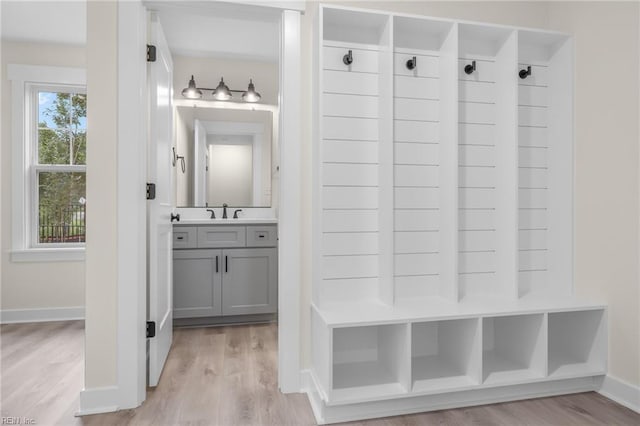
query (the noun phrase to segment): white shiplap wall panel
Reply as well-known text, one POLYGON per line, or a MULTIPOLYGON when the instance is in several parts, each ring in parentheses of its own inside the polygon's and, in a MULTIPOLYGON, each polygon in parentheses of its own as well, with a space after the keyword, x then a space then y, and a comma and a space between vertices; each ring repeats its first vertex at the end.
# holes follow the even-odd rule
POLYGON ((394 232, 394 249, 396 254, 427 253, 437 253, 439 250, 439 232, 424 232, 394 232))
POLYGON ((374 141, 356 141, 334 140, 324 140, 323 142, 324 153, 323 151, 324 162, 329 163, 351 163, 374 164, 378 164, 379 153, 378 142, 374 141))
POLYGON ((407 188, 397 187, 394 189, 395 203, 395 208, 399 209, 408 208, 424 209, 429 208, 438 208, 439 204, 439 190, 436 188, 407 188))
POLYGON ((324 93, 335 93, 361 95, 377 96, 379 80, 377 74, 361 73, 352 73, 344 71, 337 71, 325 70, 323 73, 324 93))
POLYGON ((395 98, 406 98, 427 99, 438 100, 440 96, 439 87, 439 79, 435 78, 425 78, 417 79, 412 76, 395 76, 394 81, 395 98))
POLYGON ((325 116, 349 117, 360 118, 378 118, 378 96, 366 96, 335 94, 333 93, 329 94, 325 93, 323 96, 323 112, 325 116))
POLYGON ((495 103, 495 85, 491 83, 471 81, 459 81, 459 97, 467 102, 495 103))
POLYGON ((480 230, 494 230, 496 226, 495 221, 495 213, 493 209, 478 209, 474 210, 459 210, 459 231, 480 230))
POLYGON ((374 119, 348 118, 334 117, 323 117, 323 138, 335 140, 357 140, 378 141, 378 120, 374 119))
POLYGON ((396 164, 432 165, 437 166, 439 163, 439 145, 437 144, 409 143, 397 142, 394 145, 394 159, 396 164))
POLYGON ((520 271, 547 271, 547 250, 521 250, 518 255, 519 261, 519 267, 520 271))
MULTIPOLYGON (((546 188, 548 185, 548 173, 546 168, 527 168, 519 168, 519 188, 546 188)), ((522 154, 524 150, 520 149, 520 153, 522 154)))
POLYGON ((459 252, 459 270, 461 274, 481 273, 496 272, 496 253, 492 251, 481 251, 477 252, 459 252))
POLYGON ((543 147, 519 147, 519 167, 525 167, 546 168, 548 165, 548 149, 543 147))
POLYGON ((379 131, 379 83, 380 53, 376 50, 352 48, 354 63, 346 66, 341 59, 349 49, 324 45, 322 54, 323 60, 322 83, 322 119, 320 132, 322 139, 322 194, 322 239, 321 243, 323 291, 322 300, 341 300, 342 294, 347 299, 366 299, 377 295, 379 255, 379 219, 378 202, 380 136, 379 131))
POLYGON ((543 208, 537 209, 525 209, 521 208, 519 211, 519 228, 524 230, 525 229, 546 229, 548 225, 547 216, 547 209, 543 208))
POLYGON ((547 136, 547 128, 525 127, 519 127, 518 132, 518 143, 520 147, 530 146, 531 147, 548 147, 547 136))
POLYGON ((338 209, 374 209, 378 208, 378 187, 323 187, 323 204, 325 208, 338 209))
POLYGON ((486 188, 459 188, 459 208, 465 209, 471 208, 475 209, 479 208, 486 209, 495 207, 495 190, 486 188))
POLYGON ((333 232, 337 233, 342 232, 377 232, 379 224, 378 221, 378 210, 353 210, 324 210, 322 216, 324 232, 333 232))
POLYGON ((459 104, 460 122, 464 123, 481 124, 495 124, 495 104, 489 103, 482 103, 460 102, 459 104))
POLYGON ((472 144, 477 145, 493 145, 495 142, 495 125, 490 125, 476 124, 460 123, 458 127, 458 135, 460 144, 468 145, 472 144))
POLYGON ((539 230, 525 230, 521 229, 518 233, 519 237, 519 249, 547 249, 547 233, 545 229, 539 230))
POLYGON ((357 232, 355 233, 323 233, 323 251, 324 255, 367 255, 378 254, 378 232, 357 232))
POLYGON ((519 125, 521 126, 542 127, 546 127, 548 122, 547 115, 547 107, 531 106, 518 106, 519 116, 519 125))
POLYGON ((394 178, 396 187, 438 187, 439 173, 438 166, 424 165, 396 165, 394 169, 394 178))
POLYGON ((323 186, 378 186, 378 166, 369 164, 331 164, 325 163, 323 177, 323 186))
POLYGON ((395 276, 422 275, 429 275, 438 274, 439 268, 439 254, 435 253, 424 254, 420 253, 413 254, 397 254, 394 256, 395 276))
POLYGON ((354 255, 352 256, 324 256, 322 272, 324 279, 366 278, 376 277, 378 274, 378 255, 354 255))
POLYGON ((440 220, 440 213, 438 209, 416 209, 404 210, 396 209, 394 213, 394 229, 397 231, 438 231, 440 220))
POLYGON ((436 122, 439 120, 439 101, 435 100, 396 98, 394 102, 394 112, 396 120, 427 121, 436 122))
POLYGON ((464 188, 492 188, 496 186, 495 175, 495 167, 487 166, 468 166, 466 167, 459 167, 459 187, 464 188))
POLYGON ((529 106, 533 105, 538 106, 548 106, 548 96, 546 87, 536 86, 529 86, 519 85, 519 105, 525 106, 529 106))
POLYGON ((471 230, 467 231, 459 231, 459 252, 480 251, 491 251, 496 249, 496 239, 494 230, 471 230))
POLYGON ((496 163, 496 150, 494 146, 462 145, 459 148, 459 164, 465 166, 478 166, 493 167, 496 163))
POLYGON ((547 189, 519 189, 518 193, 519 201, 519 208, 546 208, 548 195, 547 194, 547 189))
POLYGON ((394 121, 394 138, 395 142, 405 142, 428 143, 438 143, 439 139, 439 124, 434 122, 420 122, 398 121, 394 121))

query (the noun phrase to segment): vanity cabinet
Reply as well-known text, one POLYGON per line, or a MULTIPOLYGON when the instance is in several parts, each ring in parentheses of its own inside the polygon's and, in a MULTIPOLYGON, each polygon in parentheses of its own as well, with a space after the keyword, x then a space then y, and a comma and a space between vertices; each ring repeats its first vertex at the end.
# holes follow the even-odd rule
POLYGON ((178 319, 275 313, 277 309, 277 239, 276 226, 237 226, 220 225, 216 226, 176 226, 174 234, 184 236, 182 242, 190 236, 189 244, 176 244, 173 251, 174 273, 173 281, 174 293, 174 318, 178 319))

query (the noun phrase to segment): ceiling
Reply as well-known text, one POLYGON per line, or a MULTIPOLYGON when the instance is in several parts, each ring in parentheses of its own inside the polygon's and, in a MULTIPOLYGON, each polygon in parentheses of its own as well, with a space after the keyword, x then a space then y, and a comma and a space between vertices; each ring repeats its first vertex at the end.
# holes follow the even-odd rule
POLYGON ((187 56, 201 56, 228 57, 240 59, 277 62, 279 55, 279 11, 263 8, 249 8, 245 6, 213 2, 206 3, 196 2, 174 2, 170 4, 157 2, 149 4, 149 8, 157 12, 168 43, 172 53, 187 56))
POLYGON ((3 40, 58 43, 77 45, 86 45, 86 1, 33 1, 1 0, 0 4, 2 17, 1 22, 1 35, 3 40))
MULTIPOLYGON (((279 55, 279 21, 280 11, 274 8, 219 2, 179 1, 146 1, 147 8, 157 12, 170 48, 175 55, 226 57, 263 61, 277 62, 279 55)), ((2 14, 1 33, 3 40, 42 42, 82 45, 86 45, 86 0, 48 0, 40 1, 0 0, 2 14)))

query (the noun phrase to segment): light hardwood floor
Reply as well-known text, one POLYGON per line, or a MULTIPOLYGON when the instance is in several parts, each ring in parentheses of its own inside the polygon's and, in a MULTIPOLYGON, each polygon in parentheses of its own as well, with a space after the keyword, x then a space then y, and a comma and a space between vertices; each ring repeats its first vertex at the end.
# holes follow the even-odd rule
MULTIPOLYGON (((1 415, 32 418, 40 425, 238 425, 315 425, 308 401, 303 394, 283 395, 277 391, 277 328, 275 324, 182 329, 175 329, 173 345, 158 388, 149 389, 146 402, 138 409, 78 418, 74 417, 83 380, 83 322, 57 322, 34 324, 6 325, 1 326, 1 415)), ((350 423, 354 425, 381 426, 446 425, 559 425, 640 425, 639 415, 595 393, 579 394, 404 416, 350 423)))

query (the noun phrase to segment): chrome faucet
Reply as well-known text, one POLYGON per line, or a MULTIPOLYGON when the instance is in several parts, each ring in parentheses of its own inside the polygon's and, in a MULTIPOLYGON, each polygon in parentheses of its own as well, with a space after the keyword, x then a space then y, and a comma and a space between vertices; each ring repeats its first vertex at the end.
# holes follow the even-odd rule
POLYGON ((228 204, 224 203, 223 206, 223 214, 222 218, 225 219, 227 219, 227 210, 228 204))
POLYGON ((211 219, 215 219, 215 213, 213 209, 208 209, 205 211, 211 212, 210 220, 211 219))

